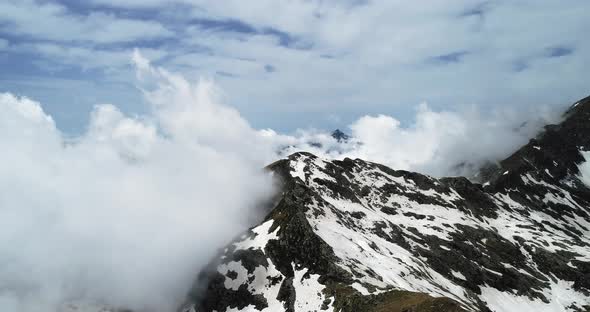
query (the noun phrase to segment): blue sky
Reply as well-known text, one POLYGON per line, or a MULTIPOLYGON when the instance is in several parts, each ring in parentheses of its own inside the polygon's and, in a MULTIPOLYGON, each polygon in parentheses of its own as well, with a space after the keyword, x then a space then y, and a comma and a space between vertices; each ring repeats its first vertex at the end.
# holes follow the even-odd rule
POLYGON ((213 78, 223 91, 225 103, 237 108, 254 127, 288 132, 298 128, 314 127, 324 129, 342 128, 363 115, 384 113, 405 122, 413 118, 417 106, 424 101, 437 110, 455 110, 472 104, 484 110, 545 105, 563 105, 590 94, 586 76, 590 69, 590 43, 586 39, 590 24, 590 2, 583 0, 549 1, 513 1, 439 0, 411 3, 407 1, 318 0, 294 1, 280 0, 228 1, 182 0, 117 0, 61 1, 3 0, 0 4, 0 92, 11 92, 38 100, 65 132, 75 134, 83 130, 93 105, 111 103, 130 114, 143 114, 147 108, 135 84, 134 72, 130 62, 130 54, 136 47, 155 64, 193 79, 200 77, 213 78))

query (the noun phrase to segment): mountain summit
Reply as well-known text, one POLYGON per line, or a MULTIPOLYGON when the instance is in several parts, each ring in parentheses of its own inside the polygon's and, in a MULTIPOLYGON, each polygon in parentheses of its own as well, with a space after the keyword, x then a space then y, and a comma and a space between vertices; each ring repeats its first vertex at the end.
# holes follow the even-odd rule
POLYGON ((350 138, 351 137, 338 129, 335 129, 331 134, 331 136, 339 142, 345 142, 349 140, 350 138))
POLYGON ((544 132, 501 162, 496 170, 488 171, 482 184, 476 184, 463 177, 442 178, 438 179, 417 173, 391 169, 385 166, 358 159, 325 160, 308 153, 296 153, 267 167, 281 180, 282 187, 275 204, 261 223, 227 247, 211 265, 212 270, 201 275, 189 297, 187 311, 517 311, 590 311, 590 190, 579 169, 586 161, 583 153, 590 150, 590 97, 571 106, 560 124, 547 126, 544 132))

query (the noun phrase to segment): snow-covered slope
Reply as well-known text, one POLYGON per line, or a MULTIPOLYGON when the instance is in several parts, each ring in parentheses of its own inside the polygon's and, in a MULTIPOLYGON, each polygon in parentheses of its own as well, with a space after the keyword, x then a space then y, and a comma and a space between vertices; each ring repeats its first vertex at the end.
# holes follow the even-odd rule
POLYGON ((358 159, 324 160, 307 153, 297 153, 268 167, 282 180, 282 193, 264 221, 227 248, 218 260, 212 263, 213 271, 202 275, 190 297, 189 306, 198 311, 564 311, 590 311, 590 190, 588 186, 588 164, 585 156, 590 149, 590 100, 586 99, 572 106, 563 123, 547 127, 545 132, 498 165, 498 169, 485 177, 482 185, 460 177, 437 179, 416 173, 396 170, 358 159))

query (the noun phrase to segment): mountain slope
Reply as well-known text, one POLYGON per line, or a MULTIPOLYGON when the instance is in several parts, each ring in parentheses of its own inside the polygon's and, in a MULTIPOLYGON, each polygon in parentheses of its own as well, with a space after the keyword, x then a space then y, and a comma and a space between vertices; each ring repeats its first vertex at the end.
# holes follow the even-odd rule
POLYGON ((262 223, 227 247, 219 259, 212 263, 212 272, 203 273, 191 294, 187 310, 210 311, 590 311, 590 190, 580 177, 579 165, 586 161, 581 152, 590 150, 590 99, 586 98, 572 107, 561 124, 547 127, 544 133, 501 162, 496 170, 486 173, 484 184, 475 184, 462 177, 437 179, 416 173, 391 169, 381 165, 357 159, 324 160, 307 153, 297 153, 268 167, 282 181, 282 189, 273 208, 262 223))

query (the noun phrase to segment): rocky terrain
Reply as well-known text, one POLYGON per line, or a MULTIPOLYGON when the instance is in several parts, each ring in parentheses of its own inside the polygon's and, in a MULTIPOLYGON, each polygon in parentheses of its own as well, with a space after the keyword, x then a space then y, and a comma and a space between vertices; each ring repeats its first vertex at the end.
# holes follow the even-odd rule
POLYGON ((194 311, 498 311, 590 311, 590 189, 583 181, 580 166, 590 159, 590 97, 572 105, 561 124, 547 126, 544 132, 497 165, 481 172, 476 183, 462 177, 435 178, 417 173, 397 170, 359 159, 325 160, 308 153, 296 153, 267 167, 281 182, 281 192, 262 222, 227 247, 211 265, 211 270, 200 275, 183 310, 194 311))

